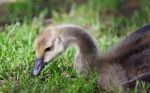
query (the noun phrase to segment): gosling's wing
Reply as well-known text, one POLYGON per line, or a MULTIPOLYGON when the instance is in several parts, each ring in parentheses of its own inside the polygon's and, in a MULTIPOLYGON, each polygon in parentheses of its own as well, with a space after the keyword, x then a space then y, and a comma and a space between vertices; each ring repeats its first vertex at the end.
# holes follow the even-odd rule
MULTIPOLYGON (((149 79, 150 75, 150 72, 146 73, 145 73, 138 76, 128 81, 124 82, 123 83, 124 89, 130 88, 131 89, 135 88, 137 80, 140 80, 146 83, 150 84, 150 77, 149 79)), ((149 91, 150 91, 150 90, 149 89, 149 91)))
POLYGON ((132 33, 122 42, 121 41, 122 45, 120 45, 118 49, 120 48, 122 50, 119 50, 124 52, 119 52, 118 57, 120 57, 120 60, 119 60, 124 68, 126 69, 126 73, 127 73, 129 79, 131 79, 145 73, 150 72, 150 25, 147 25, 138 30, 132 33))
POLYGON ((126 70, 126 74, 127 74, 129 79, 131 79, 140 75, 146 73, 150 72, 150 47, 145 49, 144 50, 129 56, 129 57, 123 60, 122 65, 125 69, 126 70))
MULTIPOLYGON (((145 50, 149 48, 150 48, 150 25, 147 25, 143 27, 132 33, 128 36, 122 41, 111 49, 105 56, 108 60, 117 61, 119 61, 124 62, 120 60, 124 60, 132 56, 145 50)), ((150 58, 150 55, 149 56, 150 58)))

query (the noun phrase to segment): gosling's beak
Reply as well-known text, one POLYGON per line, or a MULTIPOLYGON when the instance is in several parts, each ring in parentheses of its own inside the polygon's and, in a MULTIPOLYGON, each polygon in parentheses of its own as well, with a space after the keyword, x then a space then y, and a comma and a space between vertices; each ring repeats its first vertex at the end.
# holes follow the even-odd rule
POLYGON ((39 75, 41 70, 42 70, 46 63, 44 61, 43 63, 43 58, 36 58, 36 60, 33 68, 32 75, 34 76, 38 76, 39 75))

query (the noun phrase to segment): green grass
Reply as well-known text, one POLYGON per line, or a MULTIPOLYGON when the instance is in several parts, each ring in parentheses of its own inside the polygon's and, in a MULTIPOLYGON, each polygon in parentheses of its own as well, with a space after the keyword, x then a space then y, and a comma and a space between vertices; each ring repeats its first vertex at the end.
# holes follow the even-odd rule
MULTIPOLYGON (((74 48, 70 48, 62 55, 54 60, 44 68, 40 76, 36 77, 31 77, 32 68, 35 59, 34 44, 33 46, 34 40, 38 32, 43 28, 42 23, 44 21, 44 17, 46 13, 46 9, 41 11, 36 21, 32 22, 32 20, 30 17, 32 14, 31 8, 33 7, 31 3, 18 3, 20 4, 8 6, 10 7, 12 12, 12 16, 10 15, 10 19, 14 20, 18 18, 17 16, 22 12, 22 9, 28 9, 24 14, 29 14, 23 18, 23 23, 17 22, 11 25, 6 25, 3 30, 0 34, 0 93, 38 93, 79 93, 93 93, 96 85, 96 77, 92 76, 90 80, 86 80, 81 76, 77 76, 76 72, 73 66, 75 50, 74 48)), ((125 36, 129 32, 133 31, 147 23, 150 19, 145 19, 143 16, 145 15, 150 18, 150 13, 145 11, 149 11, 149 7, 145 7, 143 11, 143 15, 139 14, 141 13, 137 11, 129 21, 128 18, 121 16, 116 17, 112 16, 107 16, 107 20, 104 21, 98 13, 104 9, 109 9, 116 10, 118 6, 117 0, 113 0, 112 4, 107 0, 101 0, 99 3, 99 0, 92 0, 94 1, 89 0, 89 1, 82 5, 74 4, 76 3, 71 3, 71 10, 69 13, 63 12, 65 11, 58 12, 54 10, 51 13, 53 24, 76 24, 85 27, 96 39, 98 44, 102 51, 105 51, 125 36)), ((100 90, 101 93, 107 93, 102 91, 100 90)), ((136 90, 133 91, 136 93, 136 90)))

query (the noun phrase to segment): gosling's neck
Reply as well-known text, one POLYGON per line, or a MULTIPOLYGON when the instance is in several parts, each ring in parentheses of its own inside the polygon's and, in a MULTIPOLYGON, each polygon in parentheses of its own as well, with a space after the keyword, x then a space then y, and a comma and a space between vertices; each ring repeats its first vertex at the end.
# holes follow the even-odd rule
POLYGON ((56 29, 63 31, 63 35, 65 38, 69 38, 67 40, 68 44, 75 44, 77 46, 78 50, 80 53, 85 55, 88 54, 94 54, 98 52, 99 52, 99 50, 95 42, 92 38, 84 29, 77 26, 70 25, 66 25, 64 26, 60 26, 56 29))
POLYGON ((75 57, 75 61, 77 69, 78 74, 79 73, 81 73, 86 77, 88 77, 91 71, 97 71, 97 70, 99 66, 98 67, 99 57, 99 50, 96 44, 90 35, 83 29, 79 27, 73 26, 62 26, 64 27, 59 27, 58 30, 63 31, 63 34, 62 34, 66 43, 65 45, 69 46, 69 44, 74 44, 76 46, 77 50, 75 57))

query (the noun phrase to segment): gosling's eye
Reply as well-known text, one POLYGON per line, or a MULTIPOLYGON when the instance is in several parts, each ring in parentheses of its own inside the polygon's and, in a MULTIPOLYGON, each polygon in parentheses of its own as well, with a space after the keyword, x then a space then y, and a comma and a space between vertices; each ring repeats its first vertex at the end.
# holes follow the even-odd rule
POLYGON ((45 50, 45 52, 50 51, 53 49, 53 46, 49 47, 48 46, 45 50))

